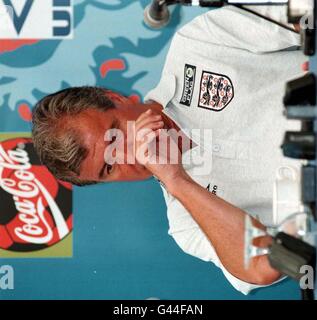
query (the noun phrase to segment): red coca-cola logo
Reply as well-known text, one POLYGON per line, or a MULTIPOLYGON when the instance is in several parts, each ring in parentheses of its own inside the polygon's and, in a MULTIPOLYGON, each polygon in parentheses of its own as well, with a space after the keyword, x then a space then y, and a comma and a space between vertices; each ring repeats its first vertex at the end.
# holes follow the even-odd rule
POLYGON ((25 252, 41 250, 55 244, 67 236, 72 230, 72 187, 70 184, 57 180, 48 170, 45 166, 41 165, 33 147, 32 140, 27 138, 17 138, 0 142, 0 248, 12 251, 25 252))

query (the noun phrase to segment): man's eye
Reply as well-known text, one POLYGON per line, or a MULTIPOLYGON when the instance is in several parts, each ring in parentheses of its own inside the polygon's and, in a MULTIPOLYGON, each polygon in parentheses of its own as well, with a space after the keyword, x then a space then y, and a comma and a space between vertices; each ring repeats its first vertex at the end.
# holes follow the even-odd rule
POLYGON ((108 164, 107 163, 106 170, 108 175, 112 173, 111 172, 113 171, 113 166, 108 164))

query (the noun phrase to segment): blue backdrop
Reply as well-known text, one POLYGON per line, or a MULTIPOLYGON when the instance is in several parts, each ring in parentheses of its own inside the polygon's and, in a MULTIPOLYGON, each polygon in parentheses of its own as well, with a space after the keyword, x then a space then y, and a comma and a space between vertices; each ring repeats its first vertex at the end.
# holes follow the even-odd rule
MULTIPOLYGON (((297 284, 291 281, 285 281, 278 285, 260 290, 248 296, 243 295, 233 289, 225 279, 220 270, 211 264, 199 260, 183 253, 167 233, 168 227, 165 204, 158 184, 152 179, 143 182, 129 183, 113 183, 74 189, 74 258, 62 259, 3 259, 0 264, 11 264, 15 270, 15 290, 0 290, 0 299, 56 299, 145 299, 149 297, 157 297, 163 299, 299 299, 297 284)), ((177 28, 201 13, 203 9, 185 8, 173 10, 172 24, 160 31, 149 30, 142 22, 144 8, 149 1, 145 0, 140 1, 124 0, 118 1, 76 0, 75 5, 75 35, 73 40, 19 41, 0 41, 0 132, 30 131, 30 111, 35 102, 46 94, 69 86, 82 85, 98 85, 117 90, 135 99, 140 99, 157 84, 171 38, 177 28)))

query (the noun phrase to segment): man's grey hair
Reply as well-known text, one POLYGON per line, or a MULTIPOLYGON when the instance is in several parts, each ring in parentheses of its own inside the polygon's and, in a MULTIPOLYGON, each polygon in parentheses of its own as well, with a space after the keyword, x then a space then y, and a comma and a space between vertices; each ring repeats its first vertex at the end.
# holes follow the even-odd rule
POLYGON ((82 181, 78 178, 80 167, 83 161, 87 157, 88 151, 84 145, 80 134, 74 125, 70 126, 66 125, 71 117, 91 108, 105 111, 116 106, 113 102, 107 95, 110 91, 103 88, 85 86, 83 87, 75 87, 66 89, 47 96, 40 100, 33 109, 32 116, 33 127, 32 132, 34 145, 41 162, 53 173, 56 178, 79 186, 96 183, 96 181, 82 181))

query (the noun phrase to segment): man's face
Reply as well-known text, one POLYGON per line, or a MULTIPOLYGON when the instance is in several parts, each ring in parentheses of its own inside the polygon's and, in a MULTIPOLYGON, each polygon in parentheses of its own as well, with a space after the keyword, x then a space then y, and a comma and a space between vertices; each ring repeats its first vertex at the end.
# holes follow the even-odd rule
POLYGON ((142 180, 150 177, 151 173, 143 166, 137 163, 133 164, 127 164, 127 154, 128 150, 127 145, 127 121, 135 121, 139 114, 138 108, 131 106, 126 106, 122 105, 104 112, 94 109, 88 109, 70 120, 71 124, 75 126, 82 136, 84 144, 88 151, 88 155, 81 165, 79 178, 83 181, 96 181, 100 182, 107 181, 121 181, 142 180), (105 162, 105 153, 106 147, 113 141, 105 141, 105 135, 108 129, 120 129, 124 136, 124 149, 118 152, 115 156, 120 159, 124 159, 124 164, 115 163, 110 165, 105 162))

